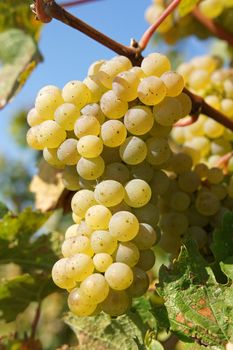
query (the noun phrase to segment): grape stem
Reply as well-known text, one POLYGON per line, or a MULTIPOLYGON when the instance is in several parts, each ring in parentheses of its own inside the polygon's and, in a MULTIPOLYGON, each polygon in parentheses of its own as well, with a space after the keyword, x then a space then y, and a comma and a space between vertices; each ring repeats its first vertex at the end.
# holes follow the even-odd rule
MULTIPOLYGON (((101 32, 97 30, 78 18, 74 16, 64 9, 53 0, 35 0, 35 9, 40 8, 40 14, 36 13, 39 19, 43 21, 43 17, 47 18, 48 17, 54 18, 75 29, 83 33, 105 46, 112 50, 118 54, 123 55, 127 57, 131 60, 134 65, 140 65, 143 58, 141 54, 141 49, 137 42, 133 39, 130 47, 123 45, 107 36, 101 32)), ((198 115, 202 113, 213 119, 228 128, 233 131, 233 122, 220 112, 207 104, 202 97, 199 96, 184 88, 184 92, 189 95, 192 101, 192 115, 198 115)), ((180 1, 181 0, 175 0, 171 3, 173 4, 173 10, 175 5, 177 6, 180 1)), ((165 11, 168 15, 168 7, 165 11)), ((163 19, 167 17, 165 16, 163 19)))
POLYGON ((190 115, 190 116, 183 118, 173 125, 173 127, 183 127, 191 125, 197 121, 198 119, 198 115, 190 115))
POLYGON ((63 2, 58 4, 62 7, 65 8, 67 8, 72 7, 78 5, 80 5, 93 2, 100 1, 98 0, 75 0, 68 2, 63 2))
POLYGON ((233 155, 233 151, 231 151, 224 155, 216 162, 215 166, 221 168, 223 170, 224 174, 227 174, 228 173, 227 168, 228 163, 230 159, 233 155))
POLYGON ((233 38, 232 34, 225 29, 220 25, 212 20, 203 15, 198 9, 199 8, 195 8, 192 12, 193 17, 200 23, 211 33, 215 36, 222 40, 224 40, 228 42, 232 47, 233 45, 233 38))
POLYGON ((173 0, 167 7, 161 15, 156 21, 156 22, 149 27, 142 36, 139 42, 140 51, 143 51, 147 46, 152 36, 153 36, 157 29, 170 14, 174 11, 176 7, 180 4, 181 0, 173 0))
POLYGON ((40 317, 41 311, 41 303, 39 302, 35 312, 35 314, 32 324, 31 328, 31 332, 30 339, 35 339, 36 331, 40 317))

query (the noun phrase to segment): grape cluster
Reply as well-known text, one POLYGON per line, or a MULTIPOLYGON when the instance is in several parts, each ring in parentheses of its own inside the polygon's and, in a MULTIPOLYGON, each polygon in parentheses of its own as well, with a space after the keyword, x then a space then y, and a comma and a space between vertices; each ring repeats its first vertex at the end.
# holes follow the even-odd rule
MULTIPOLYGON (((224 114, 230 119, 233 119, 233 74, 232 69, 221 67, 221 63, 217 58, 209 56, 200 56, 194 58, 188 63, 182 63, 178 68, 178 72, 183 75, 187 87, 191 90, 204 98, 207 103, 224 114)), ((202 161, 211 166, 216 166, 223 155, 224 155, 232 150, 233 133, 222 125, 202 114, 201 114, 196 122, 191 125, 184 128, 180 127, 173 128, 172 133, 172 138, 177 144, 181 146, 184 151, 192 156, 194 163, 202 161)), ((227 171, 231 173, 233 170, 233 156, 228 160, 227 171)))
POLYGON ((173 71, 167 57, 158 53, 153 53, 143 59, 141 67, 133 67, 129 59, 120 55, 108 61, 96 61, 89 69, 87 78, 83 81, 72 81, 66 84, 62 90, 53 86, 48 86, 40 90, 36 98, 35 107, 28 113, 28 122, 30 126, 27 136, 28 144, 35 149, 43 150, 44 159, 51 165, 61 169, 64 184, 68 190, 76 191, 71 202, 74 224, 67 230, 62 248, 63 257, 54 266, 52 273, 54 282, 60 287, 69 290, 68 303, 71 311, 80 316, 92 315, 102 310, 114 316, 124 313, 130 305, 132 297, 138 297, 145 293, 149 284, 147 273, 154 265, 155 257, 152 247, 158 240, 160 234, 159 223, 158 194, 167 178, 166 173, 161 170, 169 164, 173 155, 167 139, 173 124, 190 113, 192 100, 183 92, 184 80, 180 74, 173 71))
MULTIPOLYGON (((200 0, 197 7, 202 14, 207 17, 211 19, 215 18, 221 15, 223 11, 233 7, 233 0, 200 0)), ((148 23, 151 24, 155 23, 162 14, 166 8, 169 3, 163 0, 152 0, 152 4, 148 7, 145 13, 145 17, 148 23)), ((179 14, 177 10, 176 10, 165 19, 162 23, 157 30, 160 34, 167 33, 173 27, 174 21, 177 21, 177 16, 179 19, 179 14)))

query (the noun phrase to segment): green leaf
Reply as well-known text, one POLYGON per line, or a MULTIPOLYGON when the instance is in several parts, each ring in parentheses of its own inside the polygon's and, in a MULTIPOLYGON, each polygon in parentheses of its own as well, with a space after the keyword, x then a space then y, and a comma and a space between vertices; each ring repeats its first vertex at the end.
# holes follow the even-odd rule
POLYGON ((0 70, 0 109, 4 107, 7 103, 21 88, 32 71, 36 66, 42 59, 37 47, 36 43, 31 36, 27 34, 23 31, 18 29, 10 29, 0 34, 0 62, 2 62, 2 67, 0 70))
POLYGON ((213 242, 211 246, 211 249, 215 257, 217 262, 223 261, 225 259, 232 255, 233 249, 233 233, 232 235, 233 229, 233 213, 225 213, 222 224, 220 228, 215 230, 213 237, 213 242))
POLYGON ((143 344, 143 333, 135 322, 133 315, 124 315, 112 320, 111 317, 103 313, 93 317, 77 317, 69 313, 64 318, 66 324, 70 326, 77 336, 79 340, 79 350, 84 350, 147 350, 143 344))
POLYGON ((142 298, 135 298, 133 301, 133 306, 131 310, 131 314, 133 312, 137 314, 141 319, 143 324, 146 324, 146 326, 154 330, 157 328, 157 322, 155 317, 153 314, 153 312, 151 304, 149 300, 145 297, 140 297, 142 298))
POLYGON ((38 37, 42 24, 40 21, 35 21, 35 17, 30 8, 31 0, 5 0, 0 2, 0 33, 8 29, 13 28, 19 28, 30 34, 34 37, 38 37))
POLYGON ((205 261, 201 256, 195 243, 193 242, 187 242, 186 246, 182 247, 181 253, 178 259, 174 264, 172 270, 162 267, 160 271, 160 282, 158 288, 160 294, 164 298, 170 324, 170 330, 180 336, 186 336, 189 340, 198 342, 202 345, 214 349, 217 345, 220 349, 224 349, 224 345, 229 341, 233 339, 233 286, 231 281, 226 285, 222 285, 217 283, 211 269, 207 265, 205 261))
POLYGON ((13 321, 19 313, 25 310, 31 302, 35 301, 39 302, 45 297, 56 290, 56 288, 53 283, 52 280, 45 276, 38 275, 33 277, 27 274, 25 274, 15 278, 1 283, 0 288, 0 318, 8 322, 13 321))
POLYGON ((180 4, 179 5, 178 9, 179 11, 179 15, 182 17, 186 15, 192 11, 195 7, 198 4, 199 0, 182 0, 180 4))
POLYGON ((47 214, 27 209, 17 216, 16 216, 11 213, 7 214, 0 222, 0 264, 6 264, 12 262, 20 265, 24 272, 32 272, 36 269, 41 269, 50 273, 52 266, 57 259, 57 256, 54 251, 53 246, 53 236, 52 234, 33 236, 44 223, 45 223, 49 216, 49 214, 47 214))
POLYGON ((0 201, 0 218, 1 218, 8 213, 9 210, 5 204, 0 201))
POLYGON ((227 258, 222 262, 220 262, 220 265, 221 269, 229 279, 233 281, 233 256, 227 258))

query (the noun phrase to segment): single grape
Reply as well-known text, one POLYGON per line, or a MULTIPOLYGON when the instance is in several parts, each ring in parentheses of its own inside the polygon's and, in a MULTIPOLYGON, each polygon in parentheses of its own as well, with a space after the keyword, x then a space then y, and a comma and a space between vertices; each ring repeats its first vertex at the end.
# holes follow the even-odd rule
POLYGON ((68 277, 66 271, 67 267, 67 263, 68 259, 66 258, 62 258, 55 263, 52 269, 52 278, 54 282, 57 286, 61 288, 66 289, 74 288, 76 284, 74 280, 68 277))
POLYGON ((145 134, 150 131, 153 125, 154 121, 153 115, 150 108, 149 107, 139 106, 134 106, 127 111, 124 117, 124 122, 125 126, 130 133, 134 135, 141 135, 145 134))
POLYGON ((96 117, 88 115, 83 115, 79 118, 78 118, 74 126, 74 132, 78 139, 79 138, 89 135, 93 135, 98 136, 100 132, 100 124, 96 117))
POLYGON ((94 205, 88 209, 85 215, 85 219, 88 226, 92 228, 90 229, 97 230, 103 230, 108 229, 109 222, 111 218, 112 214, 111 214, 110 210, 103 205, 94 205))
POLYGON ((135 266, 138 262, 140 255, 138 247, 135 244, 131 242, 120 242, 116 250, 113 255, 114 261, 124 263, 129 266, 131 267, 135 266))
POLYGON ((88 158, 95 158, 99 156, 102 152, 103 148, 103 144, 102 140, 98 137, 94 135, 87 135, 80 138, 77 144, 77 150, 79 154, 83 157, 88 158))
POLYGON ((141 80, 140 84, 138 86, 138 97, 140 101, 146 105, 150 105, 149 106, 158 104, 159 103, 165 98, 166 94, 166 87, 162 80, 159 78, 154 76, 150 76, 141 80))
POLYGON ((90 316, 95 310, 97 305, 89 300, 89 298, 84 294, 83 294, 79 288, 74 288, 69 295, 68 300, 68 305, 71 312, 80 317, 86 316, 90 316))
POLYGON ((72 138, 68 138, 70 139, 66 139, 59 147, 57 151, 57 156, 58 158, 63 164, 68 165, 76 165, 80 158, 80 156, 77 149, 77 140, 72 138))
POLYGON ((81 284, 80 287, 80 292, 83 293, 90 303, 100 303, 104 301, 107 297, 109 292, 109 287, 107 282, 106 281, 104 276, 98 273, 94 273, 86 278, 81 284))
POLYGON ((71 203, 71 207, 73 212, 80 217, 83 218, 85 217, 86 212, 89 208, 97 203, 94 197, 94 192, 89 190, 84 189, 79 191, 73 196, 71 203))
POLYGON ((136 266, 137 267, 145 271, 147 271, 151 269, 154 265, 155 263, 155 255, 153 251, 154 250, 149 249, 145 249, 145 250, 140 251, 140 257, 138 262, 136 266))
POLYGON ((171 65, 167 57, 166 56, 159 53, 154 53, 150 54, 142 60, 141 66, 146 75, 149 76, 153 75, 158 77, 160 76, 167 71, 168 71, 171 69, 171 65))
POLYGON ((109 266, 113 263, 113 260, 111 255, 106 253, 98 253, 94 255, 93 260, 94 265, 96 270, 101 272, 105 272, 109 266))
POLYGON ((108 296, 101 305, 103 311, 108 314, 112 316, 119 316, 127 312, 131 305, 131 299, 129 295, 124 291, 119 291, 110 289, 108 296))
POLYGON ((126 289, 132 284, 133 280, 133 273, 130 267, 124 263, 119 262, 115 262, 109 266, 105 273, 105 278, 110 287, 111 288, 115 290, 124 290, 126 289))
POLYGON ((131 165, 135 165, 140 163, 146 158, 147 152, 147 147, 145 142, 138 137, 134 136, 129 136, 131 137, 126 138, 125 142, 120 146, 120 151, 119 149, 121 159, 127 164, 131 165))
POLYGON ((117 97, 114 91, 110 90, 103 94, 100 101, 100 106, 102 111, 108 118, 113 119, 118 119, 122 118, 127 111, 128 109, 128 103, 124 101, 117 97))
POLYGON ((131 285, 127 290, 127 292, 130 296, 135 297, 139 297, 145 294, 149 287, 149 278, 146 272, 141 269, 137 267, 135 267, 131 270, 133 270, 133 281, 131 285))
POLYGON ((141 250, 149 249, 150 248, 156 243, 157 239, 157 234, 154 228, 150 225, 146 223, 140 223, 139 225, 139 229, 138 233, 134 239, 133 238, 133 243, 135 243, 137 247, 141 250))
POLYGON ((109 223, 109 228, 110 234, 118 240, 124 242, 132 240, 137 234, 139 229, 139 224, 137 219, 135 215, 127 211, 119 211, 112 216, 109 223))
POLYGON ((89 89, 88 88, 83 82, 76 80, 67 83, 64 87, 62 91, 62 96, 65 102, 72 103, 78 107, 80 109, 90 101, 91 94, 89 89))
POLYGON ((80 176, 86 180, 94 180, 101 176, 104 172, 105 166, 103 158, 100 156, 97 157, 88 159, 83 157, 81 157, 77 164, 77 171, 80 176))
POLYGON ((64 257, 70 257, 76 254, 81 253, 85 254, 89 256, 93 256, 94 252, 91 246, 90 240, 88 237, 82 236, 77 236, 75 237, 68 238, 63 242, 62 247, 62 253, 64 257))
POLYGON ((117 247, 117 241, 114 236, 110 234, 109 231, 103 230, 97 230, 92 233, 91 240, 91 244, 93 249, 96 254, 101 253, 106 253, 111 255, 115 250, 117 247))
POLYGON ((102 124, 101 129, 100 135, 104 145, 108 147, 117 147, 121 145, 125 140, 127 135, 127 131, 126 128, 122 122, 118 120, 108 120, 102 124))
POLYGON ((64 103, 58 107, 55 111, 54 116, 55 121, 64 129, 70 131, 70 130, 74 130, 74 125, 76 121, 79 117, 80 116, 80 112, 78 108, 73 104, 71 103, 64 103))
POLYGON ((67 277, 72 279, 75 281, 80 282, 93 273, 94 269, 94 265, 91 257, 86 254, 82 253, 78 253, 69 258, 67 258, 68 260, 66 266, 67 277))
POLYGON ((139 179, 134 179, 130 181, 125 185, 125 195, 124 199, 127 204, 132 207, 136 208, 141 207, 147 204, 149 201, 151 197, 151 189, 148 183, 143 180, 139 179))

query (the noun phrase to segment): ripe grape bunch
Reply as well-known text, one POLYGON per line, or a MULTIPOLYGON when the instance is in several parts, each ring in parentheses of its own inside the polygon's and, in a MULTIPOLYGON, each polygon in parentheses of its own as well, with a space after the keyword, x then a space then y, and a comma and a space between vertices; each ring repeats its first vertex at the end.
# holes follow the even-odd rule
POLYGON ((67 83, 62 90, 54 86, 46 86, 39 91, 35 101, 35 107, 28 113, 28 123, 30 127, 27 136, 27 142, 33 148, 43 151, 44 158, 50 165, 61 169, 64 186, 71 191, 76 191, 71 202, 74 224, 68 228, 62 247, 63 256, 53 267, 52 276, 55 283, 69 292, 68 303, 70 310, 78 316, 88 316, 103 311, 114 316, 124 314, 131 305, 132 298, 143 295, 148 290, 149 280, 146 272, 154 266, 155 256, 151 247, 158 241, 160 230, 158 226, 159 217, 158 200, 159 189, 163 183, 167 184, 168 177, 161 169, 166 168, 173 155, 168 143, 168 137, 173 124, 190 113, 191 107, 190 98, 182 92, 184 85, 183 76, 171 70, 171 66, 167 57, 158 53, 153 53, 143 59, 141 67, 133 67, 129 59, 121 55, 107 61, 97 61, 89 68, 87 77, 83 82, 75 80, 67 83))
MULTIPOLYGON (((178 68, 178 72, 184 77, 186 86, 195 93, 202 96, 209 105, 220 111, 231 120, 233 119, 233 73, 231 68, 221 67, 221 61, 215 57, 209 56, 198 56, 193 58, 190 62, 182 63, 178 68)), ((184 128, 180 127, 174 127, 171 134, 174 141, 181 146, 183 151, 189 153, 192 157, 195 163, 202 161, 211 167, 218 165, 224 155, 231 152, 233 139, 233 132, 226 128, 222 125, 203 114, 201 114, 196 122, 184 128)), ((231 156, 226 164, 226 170, 229 174, 233 172, 233 157, 231 156)))
MULTIPOLYGON (((212 19, 216 18, 222 14, 224 10, 228 10, 228 9, 233 7, 233 0, 202 0, 198 2, 197 8, 202 14, 208 18, 212 19)), ((148 23, 151 24, 155 23, 162 14, 166 8, 170 1, 158 0, 152 0, 152 4, 148 7, 145 13, 145 17, 148 23)), ((158 29, 159 34, 165 33, 172 29, 174 22, 179 22, 180 20, 179 16, 179 12, 180 11, 176 10, 165 19, 158 29)))

